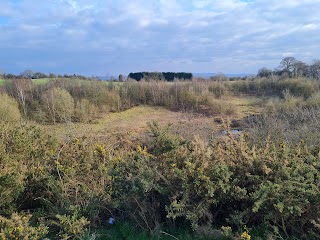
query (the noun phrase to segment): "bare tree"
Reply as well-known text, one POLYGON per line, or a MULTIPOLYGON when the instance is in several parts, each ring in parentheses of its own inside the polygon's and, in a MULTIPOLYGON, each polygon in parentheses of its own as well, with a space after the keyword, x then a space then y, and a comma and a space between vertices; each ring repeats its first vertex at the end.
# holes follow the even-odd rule
POLYGON ((297 61, 293 63, 293 75, 294 77, 298 77, 307 76, 308 70, 308 65, 305 63, 301 61, 297 61))
POLYGON ((32 78, 33 72, 32 70, 26 70, 24 71, 20 74, 21 79, 22 78, 32 79, 30 78, 32 78))
POLYGON ((265 67, 264 67, 260 69, 259 68, 257 76, 260 77, 270 77, 272 74, 272 70, 265 67))
POLYGON ((74 100, 68 91, 64 89, 52 87, 46 92, 42 95, 42 101, 50 116, 51 116, 51 120, 53 123, 60 122, 66 122, 64 123, 70 122, 74 111, 74 100))
POLYGON ((295 64, 297 61, 294 57, 285 57, 280 63, 280 68, 283 72, 287 72, 289 75, 293 75, 291 74, 293 73, 295 64))
POLYGON ((32 90, 32 81, 29 79, 16 79, 12 81, 13 85, 13 89, 14 93, 18 99, 19 103, 25 117, 27 114, 27 99, 30 92, 31 94, 32 90))
POLYGON ((46 92, 42 94, 41 99, 42 97, 42 102, 45 107, 46 108, 48 113, 51 117, 51 120, 55 125, 56 121, 56 115, 54 97, 55 88, 54 87, 50 87, 46 92))
POLYGON ((316 61, 315 59, 311 65, 310 64, 309 71, 309 75, 313 78, 318 79, 316 80, 320 80, 320 60, 316 59, 316 61))

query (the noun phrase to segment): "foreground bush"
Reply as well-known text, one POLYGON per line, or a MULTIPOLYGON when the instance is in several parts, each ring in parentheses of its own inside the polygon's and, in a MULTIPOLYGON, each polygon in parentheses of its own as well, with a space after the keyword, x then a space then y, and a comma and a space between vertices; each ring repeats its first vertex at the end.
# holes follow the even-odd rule
POLYGON ((257 226, 265 224, 271 228, 278 228, 286 235, 301 235, 311 233, 315 236, 319 233, 314 224, 320 211, 320 187, 319 182, 320 176, 319 151, 314 151, 302 143, 292 147, 288 147, 284 144, 278 145, 266 140, 261 147, 252 146, 243 139, 237 140, 232 138, 217 144, 208 146, 200 142, 187 143, 166 130, 161 130, 157 126, 153 126, 154 139, 150 146, 150 151, 139 147, 131 159, 126 159, 117 163, 113 168, 115 172, 111 188, 120 190, 112 194, 117 199, 121 199, 122 207, 130 211, 139 225, 149 228, 155 227, 167 218, 178 220, 184 219, 190 221, 195 230, 199 225, 214 223, 216 225, 223 223, 228 223, 240 227, 244 225, 251 226, 257 226))
POLYGON ((56 141, 38 128, 31 126, 17 124, 15 125, 11 125, 0 123, 0 200, 0 213, 8 216, 16 211, 19 205, 21 209, 25 208, 27 209, 36 207, 37 197, 45 194, 45 188, 41 188, 50 175, 50 169, 47 168, 47 164, 52 158, 56 148, 56 141))
POLYGON ((29 222, 32 216, 29 214, 24 215, 20 215, 16 213, 15 213, 9 218, 5 218, 1 216, 0 217, 0 239, 4 240, 19 239, 23 239, 34 240, 43 239, 48 233, 48 229, 45 225, 41 224, 39 226, 35 227, 31 226, 29 222))
POLYGON ((53 235, 81 237, 89 221, 92 228, 105 226, 107 219, 111 216, 127 221, 133 221, 141 228, 152 231, 167 225, 181 225, 190 224, 194 230, 214 226, 229 226, 238 231, 243 231, 244 227, 255 228, 263 226, 265 232, 278 232, 286 236, 294 236, 307 239, 319 237, 320 191, 320 171, 319 146, 309 146, 304 142, 288 145, 283 142, 272 142, 269 138, 253 144, 242 136, 236 138, 231 135, 211 144, 196 140, 189 142, 170 132, 170 128, 161 128, 155 123, 150 125, 151 139, 143 146, 132 147, 132 143, 124 142, 120 145, 107 143, 98 143, 91 139, 68 139, 58 142, 37 128, 24 126, 1 126, 0 151, 0 186, 1 190, 0 215, 9 220, 11 213, 29 210, 37 216, 46 219, 53 235))

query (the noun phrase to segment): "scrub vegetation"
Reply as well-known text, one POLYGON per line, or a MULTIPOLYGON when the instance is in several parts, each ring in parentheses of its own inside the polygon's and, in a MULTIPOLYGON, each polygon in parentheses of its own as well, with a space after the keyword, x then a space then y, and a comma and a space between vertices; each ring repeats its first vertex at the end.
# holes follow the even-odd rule
POLYGON ((75 78, 58 78, 37 82, 27 78, 6 79, 0 89, 0 239, 237 239, 320 239, 320 124, 320 82, 314 78, 291 75, 271 75, 240 79, 230 79, 220 76, 205 80, 163 82, 149 79, 140 81, 108 82, 75 78))

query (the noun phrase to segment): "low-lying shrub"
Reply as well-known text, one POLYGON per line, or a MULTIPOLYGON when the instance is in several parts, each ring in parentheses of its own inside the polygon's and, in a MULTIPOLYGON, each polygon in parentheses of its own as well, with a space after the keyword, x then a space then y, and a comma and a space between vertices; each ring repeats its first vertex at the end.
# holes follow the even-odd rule
POLYGON ((161 128, 157 123, 150 124, 151 134, 150 139, 145 145, 132 148, 132 144, 123 143, 120 147, 115 148, 109 143, 99 143, 91 139, 64 139, 60 143, 35 127, 1 125, 0 152, 0 184, 2 201, 0 206, 1 214, 6 220, 13 213, 28 210, 51 223, 55 222, 54 226, 49 224, 50 234, 59 234, 63 237, 71 236, 77 237, 86 233, 82 231, 90 221, 91 228, 105 226, 108 218, 112 216, 123 220, 135 222, 139 227, 151 231, 167 225, 180 225, 189 224, 195 230, 202 226, 229 226, 238 231, 243 231, 243 227, 254 228, 265 225, 265 231, 272 231, 276 228, 283 235, 308 239, 319 237, 320 176, 319 145, 312 145, 302 141, 288 145, 285 141, 275 142, 268 138, 253 142, 243 134, 235 138, 231 133, 223 138, 211 143, 205 143, 199 140, 187 141, 172 133, 169 128, 161 128), (71 204, 76 208, 70 209, 71 204))
POLYGON ((265 224, 271 228, 275 227, 280 229, 286 235, 302 235, 314 230, 315 235, 317 231, 311 223, 316 220, 319 210, 319 169, 318 152, 315 152, 303 143, 291 147, 284 144, 273 143, 269 140, 265 141, 260 147, 252 145, 242 138, 238 140, 231 137, 225 141, 211 145, 207 145, 201 142, 185 142, 169 132, 153 126, 154 139, 150 146, 150 150, 139 147, 132 157, 134 161, 127 159, 120 162, 115 166, 116 176, 126 176, 124 177, 114 177, 111 183, 112 189, 123 189, 119 186, 125 187, 125 191, 120 191, 121 198, 125 204, 121 206, 131 213, 139 225, 150 228, 154 227, 165 220, 164 215, 175 221, 188 220, 194 229, 203 224, 213 223, 217 225, 227 223, 240 227, 241 225, 254 226, 265 224))
POLYGON ((0 216, 0 237, 2 240, 21 239, 39 240, 46 236, 48 233, 48 227, 47 227, 43 224, 39 224, 35 227, 30 225, 29 221, 31 220, 32 215, 28 214, 21 214, 13 213, 10 218, 7 218, 0 216))

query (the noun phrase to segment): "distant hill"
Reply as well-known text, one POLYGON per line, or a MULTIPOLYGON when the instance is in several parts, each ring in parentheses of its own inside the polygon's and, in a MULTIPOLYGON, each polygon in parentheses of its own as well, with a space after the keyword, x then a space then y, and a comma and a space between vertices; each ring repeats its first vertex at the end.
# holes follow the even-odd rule
MULTIPOLYGON (((217 75, 220 73, 193 73, 193 76, 196 77, 209 78, 217 75)), ((251 76, 254 74, 240 73, 238 74, 223 74, 226 75, 228 77, 242 77, 251 76)))

